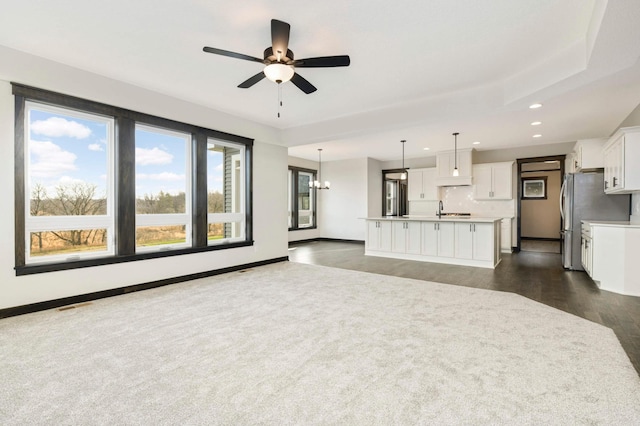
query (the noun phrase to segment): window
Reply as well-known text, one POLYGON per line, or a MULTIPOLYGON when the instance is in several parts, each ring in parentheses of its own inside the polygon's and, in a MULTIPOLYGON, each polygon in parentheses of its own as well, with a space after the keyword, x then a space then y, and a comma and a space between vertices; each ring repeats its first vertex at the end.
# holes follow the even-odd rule
POLYGON ((136 124, 135 134, 136 200, 136 251, 141 252, 159 248, 166 249, 191 246, 191 196, 189 176, 190 140, 192 135, 136 124))
POLYGON ((244 160, 245 156, 244 147, 230 144, 219 140, 209 139, 207 143, 207 182, 208 226, 207 235, 208 245, 214 245, 244 239, 245 217, 242 213, 244 209, 244 174, 240 171, 244 170, 244 160))
POLYGON ((252 245, 251 166, 253 140, 247 138, 17 84, 13 84, 16 107, 15 151, 16 273, 20 275, 252 245))
POLYGON ((112 183, 114 119, 27 101, 25 105, 25 166, 26 182, 25 237, 26 261, 30 263, 60 261, 109 255, 114 253, 113 187, 112 183))
POLYGON ((547 193, 546 188, 547 178, 545 175, 540 177, 522 177, 522 199, 547 199, 547 193))
POLYGON ((316 228, 316 221, 315 190, 309 186, 316 178, 316 171, 293 167, 289 167, 288 175, 289 203, 289 230, 316 228))

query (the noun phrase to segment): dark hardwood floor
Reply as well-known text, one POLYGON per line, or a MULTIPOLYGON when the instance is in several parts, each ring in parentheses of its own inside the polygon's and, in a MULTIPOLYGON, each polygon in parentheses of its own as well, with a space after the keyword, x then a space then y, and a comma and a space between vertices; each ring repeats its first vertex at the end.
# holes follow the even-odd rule
POLYGON ((560 254, 529 252, 502 255, 502 261, 495 270, 482 268, 445 265, 441 264, 364 256, 364 244, 351 242, 313 241, 290 244, 289 257, 292 261, 437 282, 516 293, 536 301, 609 327, 614 331, 635 368, 640 375, 640 297, 626 296, 600 290, 585 272, 565 271, 562 267, 560 254))

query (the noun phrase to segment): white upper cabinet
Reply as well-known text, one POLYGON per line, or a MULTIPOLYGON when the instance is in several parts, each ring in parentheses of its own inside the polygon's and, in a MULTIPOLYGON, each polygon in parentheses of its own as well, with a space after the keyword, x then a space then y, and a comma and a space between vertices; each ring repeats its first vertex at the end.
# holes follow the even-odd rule
POLYGON ((594 139, 578 140, 574 148, 573 165, 572 169, 577 172, 584 170, 596 169, 604 167, 604 160, 603 149, 607 141, 606 137, 598 139, 594 139))
POLYGON ((408 201, 434 201, 439 199, 438 194, 438 189, 436 185, 436 168, 426 168, 422 169, 412 169, 408 170, 408 201))
POLYGON ((455 151, 444 151, 436 153, 436 165, 437 172, 436 185, 441 186, 472 185, 472 171, 473 149, 457 149, 457 162, 455 151), (453 176, 453 171, 457 163, 459 176, 453 176))
POLYGON ((640 169, 638 165, 640 158, 640 126, 619 129, 609 140, 604 149, 604 189, 606 193, 630 193, 640 191, 640 169))
POLYGON ((473 166, 474 200, 509 200, 513 198, 513 172, 514 162, 503 162, 499 163, 494 163, 478 164, 473 166))

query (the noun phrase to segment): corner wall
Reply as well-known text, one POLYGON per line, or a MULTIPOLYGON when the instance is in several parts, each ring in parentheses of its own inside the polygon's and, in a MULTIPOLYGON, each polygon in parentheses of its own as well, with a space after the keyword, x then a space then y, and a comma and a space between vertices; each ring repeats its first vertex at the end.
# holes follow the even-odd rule
POLYGON ((322 178, 331 181, 331 190, 318 191, 318 216, 321 232, 320 236, 325 238, 355 240, 364 241, 365 237, 365 222, 362 218, 367 217, 368 203, 368 158, 327 162, 322 162, 322 178))

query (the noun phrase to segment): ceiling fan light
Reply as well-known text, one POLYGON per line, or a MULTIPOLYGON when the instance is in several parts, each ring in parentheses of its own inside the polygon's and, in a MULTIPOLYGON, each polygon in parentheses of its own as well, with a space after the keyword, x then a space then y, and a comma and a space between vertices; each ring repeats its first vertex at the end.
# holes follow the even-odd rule
POLYGON ((266 66, 263 71, 266 77, 270 80, 277 83, 283 83, 289 81, 293 76, 295 72, 292 66, 279 63, 275 63, 266 66))

